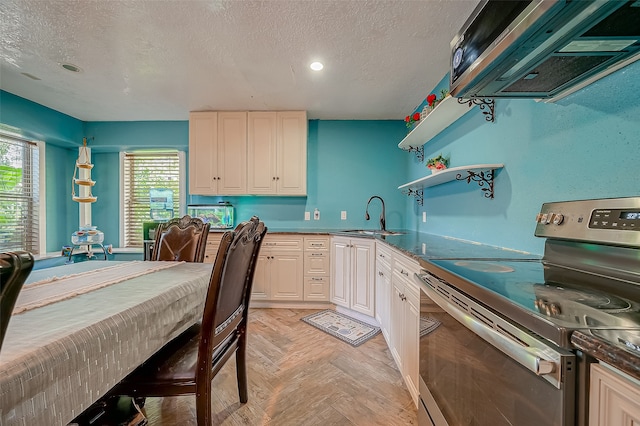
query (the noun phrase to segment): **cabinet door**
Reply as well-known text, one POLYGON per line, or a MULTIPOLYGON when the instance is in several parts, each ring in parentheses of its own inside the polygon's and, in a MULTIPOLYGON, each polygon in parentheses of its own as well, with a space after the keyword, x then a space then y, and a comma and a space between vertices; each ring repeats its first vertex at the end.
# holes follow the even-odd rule
POLYGON ((301 252, 288 252, 273 252, 270 262, 270 275, 271 297, 274 300, 287 300, 294 301, 303 300, 303 257, 301 252))
POLYGON ((376 284, 375 299, 375 317, 380 325, 383 334, 388 344, 390 340, 389 332, 390 320, 390 306, 392 294, 391 285, 391 270, 377 263, 375 280, 376 284))
POLYGON ((640 385, 629 378, 598 364, 591 364, 591 370, 589 404, 589 426, 628 425, 640 425, 640 385))
POLYGON ((351 259, 351 253, 350 240, 340 237, 334 237, 332 243, 331 269, 332 273, 331 298, 331 302, 341 306, 348 307, 350 303, 351 259))
POLYGON ((414 401, 417 405, 419 392, 418 388, 419 372, 419 329, 420 309, 419 293, 417 297, 407 288, 405 288, 406 301, 404 301, 403 340, 403 347, 402 352, 404 372, 403 373, 405 382, 414 401))
POLYGON ((390 350, 400 372, 404 372, 403 365, 403 332, 404 310, 404 303, 403 299, 404 291, 404 287, 401 282, 399 283, 394 275, 392 282, 391 308, 390 331, 390 350))
POLYGON ((218 158, 217 145, 217 112, 192 112, 189 116, 189 190, 190 194, 211 195, 217 193, 218 172, 217 165, 218 158))
POLYGON ((270 297, 270 260, 271 254, 268 250, 266 251, 261 250, 258 255, 252 288, 252 300, 268 300, 270 297))
POLYGON ((277 192, 283 195, 306 195, 307 165, 307 119, 305 111, 277 112, 277 160, 276 164, 277 170, 276 178, 277 192))
POLYGON ((375 244, 373 240, 352 239, 352 258, 351 265, 352 271, 351 298, 351 308, 356 311, 373 317, 375 312, 374 281, 374 248, 375 244))
POLYGON ((276 166, 276 150, 277 146, 276 135, 276 112, 248 112, 248 131, 247 135, 248 143, 247 151, 248 161, 247 169, 248 181, 247 185, 248 193, 253 194, 276 194, 276 179, 277 175, 276 166))
POLYGON ((247 188, 247 112, 218 112, 218 166, 220 179, 218 185, 218 194, 247 194, 247 188))

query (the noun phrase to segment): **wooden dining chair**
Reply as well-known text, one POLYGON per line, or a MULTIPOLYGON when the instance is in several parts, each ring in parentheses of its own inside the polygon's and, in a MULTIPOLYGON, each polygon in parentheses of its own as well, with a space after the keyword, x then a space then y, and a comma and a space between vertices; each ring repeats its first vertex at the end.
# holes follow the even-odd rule
POLYGON ((263 222, 254 216, 251 220, 238 225, 235 230, 226 232, 223 236, 212 271, 201 322, 191 328, 168 344, 118 384, 111 393, 115 395, 127 395, 133 397, 159 397, 195 394, 197 421, 198 426, 210 426, 212 422, 211 402, 212 390, 212 380, 232 355, 236 353, 236 371, 240 403, 248 402, 246 358, 248 311, 252 285, 258 253, 267 230, 263 222))
POLYGON ((16 300, 23 285, 31 271, 34 265, 34 258, 30 253, 23 251, 11 252, 0 253, 0 349, 1 349, 5 334, 16 300))
POLYGON ((156 231, 156 239, 151 253, 150 260, 163 261, 172 261, 203 262, 206 248, 206 243, 210 228, 210 223, 204 223, 200 218, 193 218, 187 215, 181 218, 173 218, 166 222, 159 225, 156 231))

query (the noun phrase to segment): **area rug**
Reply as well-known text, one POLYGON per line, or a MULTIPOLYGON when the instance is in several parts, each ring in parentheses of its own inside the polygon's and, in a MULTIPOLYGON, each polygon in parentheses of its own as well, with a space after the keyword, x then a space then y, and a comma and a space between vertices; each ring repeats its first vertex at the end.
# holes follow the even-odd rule
POLYGON ((439 320, 433 318, 425 317, 420 317, 420 337, 422 337, 428 334, 437 328, 441 323, 439 320))
POLYGON ((358 346, 370 339, 380 332, 379 328, 332 310, 324 310, 301 318, 301 320, 314 327, 354 346, 358 346))

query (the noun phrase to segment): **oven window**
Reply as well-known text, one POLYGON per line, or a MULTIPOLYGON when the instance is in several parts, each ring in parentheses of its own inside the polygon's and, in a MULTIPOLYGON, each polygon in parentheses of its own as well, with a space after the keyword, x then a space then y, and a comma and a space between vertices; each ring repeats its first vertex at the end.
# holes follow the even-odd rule
POLYGON ((565 393, 529 371, 486 342, 441 309, 422 292, 421 305, 421 317, 439 321, 440 325, 420 337, 420 375, 436 402, 442 414, 450 425, 519 425, 562 425, 565 417, 564 409, 565 403, 565 393))

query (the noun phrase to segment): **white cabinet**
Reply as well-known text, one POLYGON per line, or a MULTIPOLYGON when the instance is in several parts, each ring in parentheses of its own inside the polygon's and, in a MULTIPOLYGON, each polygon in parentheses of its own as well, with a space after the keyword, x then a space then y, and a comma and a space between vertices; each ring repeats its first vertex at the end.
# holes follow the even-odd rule
POLYGON ((392 277, 391 311, 390 322, 390 350, 401 372, 408 389, 416 404, 418 397, 419 363, 418 345, 419 341, 420 301, 420 289, 414 281, 414 274, 420 270, 418 263, 398 253, 394 253, 394 257, 392 277))
POLYGON ((247 121, 247 112, 191 112, 189 122, 189 190, 190 194, 211 195, 223 195, 242 194, 246 193, 247 147, 246 143, 247 121))
POLYGON ((296 235, 271 235, 267 234, 263 243, 258 257, 252 290, 252 300, 285 301, 303 301, 303 237, 296 235))
POLYGON ((214 263, 216 258, 219 246, 224 232, 210 232, 207 238, 205 252, 204 263, 214 263))
POLYGON ((333 237, 332 244, 331 268, 332 272, 331 301, 336 304, 373 317, 375 311, 374 300, 374 263, 375 241, 371 239, 361 238, 333 237))
POLYGON ((191 112, 189 118, 189 193, 194 194, 211 195, 217 193, 218 183, 217 178, 219 174, 217 166, 217 158, 218 154, 217 143, 217 112, 191 112))
POLYGON ((591 371, 589 401, 589 426, 630 425, 640 425, 640 382, 599 364, 591 364, 591 371))
POLYGON ((303 291, 304 297, 304 301, 328 302, 330 299, 330 236, 310 236, 304 236, 304 287, 303 291))
POLYGON ((247 112, 218 112, 218 169, 219 173, 218 178, 218 194, 226 195, 235 194, 245 194, 247 191, 247 165, 246 161, 247 155, 247 112))
POLYGON ((376 252, 375 291, 375 317, 380 325, 381 331, 388 344, 390 341, 390 323, 392 292, 392 272, 391 268, 392 262, 392 252, 390 248, 380 241, 376 241, 376 252))
POLYGON ((307 151, 307 119, 305 111, 282 111, 278 112, 248 112, 248 193, 266 195, 306 195, 307 151))
POLYGON ((189 120, 189 190, 190 194, 209 195, 306 195, 307 165, 307 117, 305 111, 259 112, 205 111, 207 112, 191 112, 189 120))

